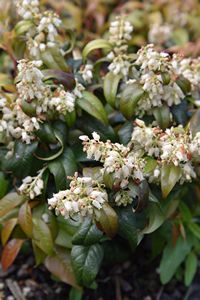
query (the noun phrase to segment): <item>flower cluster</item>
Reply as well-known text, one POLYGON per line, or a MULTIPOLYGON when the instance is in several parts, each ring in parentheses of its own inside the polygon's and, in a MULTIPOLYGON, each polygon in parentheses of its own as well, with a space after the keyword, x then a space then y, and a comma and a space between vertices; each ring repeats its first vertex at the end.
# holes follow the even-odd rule
POLYGON ((93 75, 92 71, 93 73, 93 65, 91 64, 86 64, 79 72, 82 76, 84 81, 88 83, 91 83, 92 81, 93 75))
POLYGON ((196 58, 189 58, 179 59, 177 66, 177 72, 182 75, 189 80, 191 84, 193 89, 197 88, 200 83, 200 57, 196 58))
POLYGON ((103 163, 102 174, 111 174, 114 180, 118 181, 122 188, 128 185, 130 179, 142 181, 144 177, 143 176, 144 160, 142 159, 128 147, 126 147, 118 143, 112 143, 109 140, 105 142, 100 141, 100 137, 97 133, 93 132, 93 139, 91 139, 87 136, 82 136, 78 137, 83 141, 83 146, 84 144, 83 151, 87 152, 87 157, 91 159, 92 158, 103 163))
POLYGON ((29 176, 25 177, 22 182, 22 184, 18 189, 20 193, 26 195, 32 199, 33 199, 38 196, 41 195, 44 187, 44 183, 42 179, 42 175, 44 170, 45 169, 40 170, 38 176, 33 177, 29 176))
POLYGON ((196 178, 196 174, 194 170, 193 158, 200 155, 200 147, 199 149, 200 141, 200 136, 198 132, 193 139, 191 132, 187 131, 180 125, 177 127, 172 127, 164 131, 156 127, 146 127, 143 121, 139 120, 141 121, 136 121, 137 126, 134 128, 131 141, 130 143, 134 145, 132 146, 143 155, 152 156, 156 161, 156 165, 153 174, 147 174, 151 177, 151 181, 158 181, 161 169, 163 165, 167 164, 171 164, 175 166, 180 168, 180 184, 186 181, 190 181, 194 178, 196 178))
POLYGON ((58 35, 57 28, 61 25, 61 21, 57 14, 51 11, 41 12, 39 8, 39 4, 38 0, 16 0, 16 5, 18 14, 24 19, 32 21, 32 25, 26 34, 27 41, 27 45, 31 56, 35 58, 40 58, 40 51, 45 51, 47 47, 50 48, 56 46, 56 39, 58 35))
POLYGON ((169 54, 163 52, 159 53, 154 49, 153 45, 148 45, 140 49, 137 54, 137 59, 134 64, 136 68, 132 69, 137 82, 141 85, 145 93, 138 103, 137 110, 137 115, 142 115, 146 112, 151 113, 154 107, 160 107, 164 104, 170 107, 170 106, 180 104, 183 98, 184 98, 184 94, 181 89, 176 82, 178 75, 176 72, 176 68, 174 68, 174 60, 170 59, 169 54))
POLYGON ((127 21, 122 17, 116 17, 116 20, 112 22, 111 23, 109 30, 109 40, 113 45, 113 50, 107 55, 107 59, 111 62, 108 68, 112 72, 116 75, 118 74, 122 74, 123 76, 127 76, 129 70, 130 64, 130 59, 128 55, 127 54, 128 44, 127 46, 127 41, 131 39, 131 34, 133 30, 133 27, 129 21, 127 21))
POLYGON ((162 45, 167 43, 171 37, 172 35, 172 28, 171 24, 166 24, 168 23, 162 24, 154 23, 150 28, 148 34, 148 41, 151 43, 158 45, 162 45))
POLYGON ((95 209, 101 209, 103 204, 108 201, 108 196, 106 191, 103 185, 89 177, 78 177, 78 174, 75 174, 70 183, 70 188, 66 190, 58 192, 57 194, 53 194, 52 198, 48 199, 48 203, 50 207, 55 209, 56 214, 60 214, 66 218, 72 217, 78 214, 82 216, 93 215, 95 209))

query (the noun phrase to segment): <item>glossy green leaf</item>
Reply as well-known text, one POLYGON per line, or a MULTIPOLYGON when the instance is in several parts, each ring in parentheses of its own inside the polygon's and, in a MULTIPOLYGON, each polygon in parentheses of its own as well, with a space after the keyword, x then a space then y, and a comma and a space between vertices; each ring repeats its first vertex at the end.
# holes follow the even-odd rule
POLYGON ((83 60, 86 60, 87 57, 90 52, 96 49, 108 49, 108 50, 112 49, 112 44, 106 40, 102 39, 98 39, 94 40, 88 43, 85 47, 82 52, 83 60))
POLYGON ((182 237, 179 237, 175 245, 171 244, 173 243, 168 243, 165 248, 162 257, 159 269, 161 282, 164 284, 168 283, 172 278, 180 265, 183 262, 190 251, 191 247, 190 241, 186 239, 185 241, 182 237))
POLYGON ((113 237, 116 235, 118 228, 118 217, 114 209, 107 203, 105 203, 100 210, 96 209, 95 208, 95 213, 96 219, 99 224, 102 231, 106 233, 106 235, 107 235, 112 238, 113 237))
POLYGON ((77 245, 73 246, 71 253, 72 259, 72 264, 77 280, 79 284, 88 287, 90 287, 92 283, 93 283, 100 268, 103 257, 103 248, 98 244, 93 244, 95 245, 87 246, 81 246, 77 245))
POLYGON ((156 120, 160 128, 161 127, 163 129, 167 129, 165 128, 169 127, 170 121, 170 111, 168 106, 163 105, 162 107, 158 107, 153 109, 153 113, 156 120))
POLYGON ((132 85, 127 85, 125 89, 122 92, 120 100, 120 110, 124 116, 128 119, 132 118, 134 114, 135 110, 136 107, 138 102, 142 97, 144 94, 144 90, 138 85, 134 84, 132 85))
POLYGON ((31 27, 35 25, 34 24, 31 20, 21 20, 23 21, 19 21, 16 25, 14 29, 14 30, 16 34, 17 35, 21 35, 25 34, 28 30, 30 30, 31 27))
POLYGON ((162 210, 161 209, 159 204, 155 203, 150 203, 147 210, 147 214, 148 222, 144 229, 141 232, 141 234, 149 234, 153 232, 159 228, 163 223, 165 220, 165 216, 162 210))
POLYGON ((181 174, 181 170, 180 167, 176 166, 173 164, 164 164, 161 169, 161 186, 163 197, 166 198, 173 188, 180 178, 181 174))
POLYGON ((120 75, 116 75, 111 72, 110 72, 105 76, 104 81, 104 83, 103 87, 104 91, 104 95, 108 103, 113 107, 115 107, 116 101, 117 90, 118 88, 121 77, 120 75))
POLYGON ((186 259, 185 264, 184 281, 184 282, 186 286, 190 286, 190 284, 191 284, 198 267, 198 259, 195 253, 194 252, 190 252, 186 259))
POLYGON ((194 115, 192 117, 189 124, 189 127, 192 133, 193 137, 197 134, 196 133, 200 131, 200 109, 198 109, 194 115))
POLYGON ((59 158, 48 164, 48 167, 50 171, 54 176, 56 184, 57 191, 65 189, 68 187, 69 181, 67 178, 67 176, 73 176, 75 172, 77 169, 77 167, 74 155, 71 149, 70 148, 66 148, 62 155, 59 158))
POLYGON ((83 221, 83 222, 79 229, 73 237, 72 242, 75 245, 81 245, 88 246, 99 242, 101 239, 103 235, 102 231, 100 231, 92 221, 93 220, 89 218, 85 218, 83 221))
POLYGON ((193 222, 189 223, 189 229, 199 240, 200 238, 200 226, 197 224, 193 222))
POLYGON ((77 99, 77 102, 78 106, 89 114, 101 121, 104 124, 108 124, 108 120, 106 112, 100 100, 93 94, 87 91, 83 91, 85 92, 82 92, 82 98, 77 99))
POLYGON ((3 172, 0 172, 0 199, 6 194, 8 186, 8 182, 5 178, 3 172))
POLYGON ((132 122, 127 122, 125 123, 124 123, 120 129, 119 128, 118 134, 120 142, 121 143, 125 145, 126 145, 130 142, 133 130, 133 126, 132 122))

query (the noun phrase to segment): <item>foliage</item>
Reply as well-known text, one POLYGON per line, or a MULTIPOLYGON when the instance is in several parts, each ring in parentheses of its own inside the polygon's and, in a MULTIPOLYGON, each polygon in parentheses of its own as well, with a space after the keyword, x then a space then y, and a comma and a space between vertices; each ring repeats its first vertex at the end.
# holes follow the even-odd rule
MULTIPOLYGON (((104 262, 115 264, 133 256, 135 248, 149 236, 153 258, 160 256, 159 271, 161 282, 166 285, 180 270, 185 284, 190 285, 197 268, 197 259, 200 247, 200 201, 199 167, 200 147, 199 72, 200 58, 182 57, 175 52, 181 47, 188 56, 187 42, 195 43, 199 37, 198 17, 200 10, 199 4, 194 1, 190 9, 179 1, 164 3, 158 0, 154 6, 145 1, 96 1, 86 1, 82 8, 81 1, 40 1, 43 3, 18 0, 14 3, 8 1, 1 13, 0 62, 0 206, 1 241, 3 248, 1 262, 4 270, 10 267, 25 243, 32 246, 37 266, 43 263, 54 276, 75 288, 71 293, 81 294, 82 287, 97 288, 96 278, 104 262), (181 8, 179 20, 173 16, 181 8)), ((198 55, 198 42, 194 48, 198 55)))

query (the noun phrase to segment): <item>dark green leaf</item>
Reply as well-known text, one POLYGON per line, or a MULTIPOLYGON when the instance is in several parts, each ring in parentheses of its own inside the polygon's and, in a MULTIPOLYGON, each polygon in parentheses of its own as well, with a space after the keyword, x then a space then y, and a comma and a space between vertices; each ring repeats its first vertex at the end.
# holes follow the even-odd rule
POLYGON ((164 164, 161 169, 161 186, 163 197, 166 198, 173 188, 177 182, 180 178, 181 174, 181 170, 180 167, 176 166, 173 164, 164 164))
POLYGON ((101 264, 103 257, 103 248, 98 244, 93 244, 95 245, 87 246, 79 246, 77 245, 73 246, 71 254, 72 258, 72 265, 77 279, 79 284, 88 287, 92 286, 91 285, 94 281, 101 265, 101 264))
POLYGON ((158 107, 153 109, 153 114, 160 128, 161 127, 163 129, 167 129, 165 128, 169 127, 170 121, 170 111, 168 106, 164 105, 162 107, 158 107))
POLYGON ((184 281, 186 286, 190 286, 190 284, 191 284, 195 274, 197 270, 198 264, 198 260, 196 254, 193 252, 191 252, 187 257, 185 262, 185 266, 184 281))

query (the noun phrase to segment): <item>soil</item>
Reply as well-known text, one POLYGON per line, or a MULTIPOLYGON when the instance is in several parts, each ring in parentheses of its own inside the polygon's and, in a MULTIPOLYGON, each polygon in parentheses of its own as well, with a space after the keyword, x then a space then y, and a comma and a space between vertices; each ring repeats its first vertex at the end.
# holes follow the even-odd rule
MULTIPOLYGON (((200 300, 200 266, 196 276, 191 286, 187 289, 182 283, 177 280, 173 280, 168 284, 163 287, 160 283, 157 270, 158 262, 153 262, 149 263, 145 253, 141 253, 141 249, 138 249, 134 255, 134 263, 129 261, 111 268, 103 268, 97 279, 98 287, 95 291, 87 289, 84 292, 83 300, 200 300)), ((19 256, 12 267, 7 272, 3 272, 0 267, 0 300, 27 300, 78 300, 69 298, 70 286, 56 281, 51 278, 51 274, 42 266, 36 268, 33 255, 30 252, 25 254, 24 253, 19 256)))

